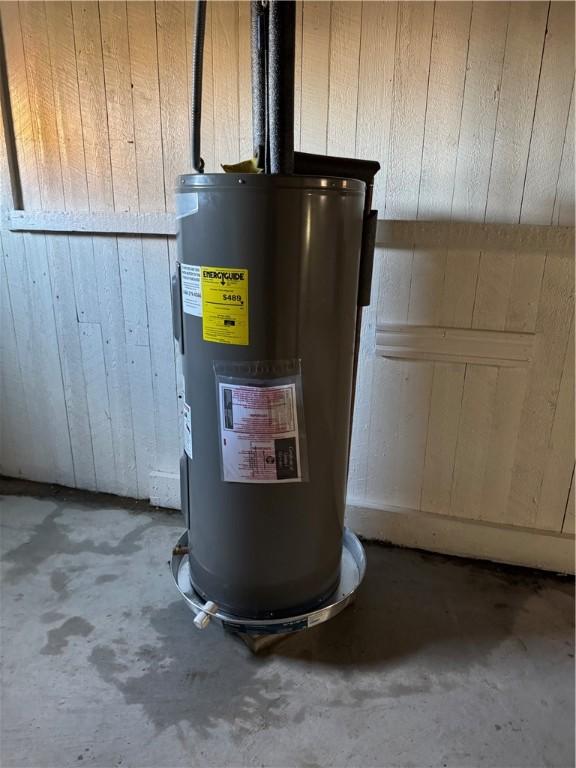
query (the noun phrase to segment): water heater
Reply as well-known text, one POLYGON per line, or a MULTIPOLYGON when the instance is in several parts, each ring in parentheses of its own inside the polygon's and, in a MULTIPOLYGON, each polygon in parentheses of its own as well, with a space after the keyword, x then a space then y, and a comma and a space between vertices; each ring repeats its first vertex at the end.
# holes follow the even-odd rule
MULTIPOLYGON (((187 528, 174 551, 171 567, 179 589, 196 615, 195 623, 202 628, 214 616, 230 629, 255 635, 303 629, 330 618, 348 603, 364 574, 364 553, 358 539, 343 526, 360 313, 369 291, 376 213, 370 210, 371 181, 378 167, 376 163, 289 153, 281 103, 275 113, 268 97, 255 102, 266 105, 262 119, 266 127, 276 113, 276 129, 267 127, 255 143, 254 171, 205 174, 193 136, 194 173, 181 176, 177 182, 178 258, 172 297, 175 336, 180 345, 185 391, 183 410, 184 450, 180 466, 182 511, 187 528)), ((253 46, 261 48, 262 24, 269 41, 278 38, 280 55, 286 56, 293 30, 291 1, 266 4, 253 3, 253 46)), ((258 74, 252 82, 271 89, 270 83, 262 82, 259 55, 252 57, 258 74)), ((202 2, 199 4, 197 43, 203 36, 202 2)))

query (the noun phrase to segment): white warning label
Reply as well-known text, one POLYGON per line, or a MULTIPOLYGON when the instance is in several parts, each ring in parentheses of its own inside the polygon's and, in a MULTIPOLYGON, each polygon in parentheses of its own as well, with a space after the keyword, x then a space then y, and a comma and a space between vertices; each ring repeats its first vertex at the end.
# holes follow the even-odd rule
POLYGON ((186 453, 191 460, 193 457, 192 439, 191 418, 191 411, 190 406, 185 402, 183 407, 184 425, 184 448, 186 453))
POLYGON ((180 267, 181 285, 182 305, 183 312, 200 317, 202 317, 202 300, 201 279, 200 275, 201 271, 199 266, 181 263, 180 267))
POLYGON ((263 387, 228 384, 219 382, 220 435, 224 481, 250 483, 302 482, 301 471, 295 383, 263 387))

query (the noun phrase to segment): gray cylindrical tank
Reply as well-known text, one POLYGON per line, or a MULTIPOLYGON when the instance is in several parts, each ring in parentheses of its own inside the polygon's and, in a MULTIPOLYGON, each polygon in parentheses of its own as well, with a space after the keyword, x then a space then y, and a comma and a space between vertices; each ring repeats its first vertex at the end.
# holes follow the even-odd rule
POLYGON ((328 597, 338 582, 343 532, 358 283, 365 185, 357 180, 290 176, 220 174, 182 176, 177 191, 179 267, 185 271, 189 290, 190 265, 218 270, 246 270, 247 298, 247 339, 232 335, 227 338, 248 343, 223 343, 205 340, 206 304, 203 318, 184 310, 181 323, 186 401, 189 406, 193 458, 183 457, 182 471, 183 513, 188 520, 191 580, 197 592, 230 613, 252 618, 277 617, 311 609, 328 597), (215 372, 229 364, 299 360, 301 393, 298 421, 303 466, 301 482, 231 482, 223 479, 222 458, 223 423, 215 372))

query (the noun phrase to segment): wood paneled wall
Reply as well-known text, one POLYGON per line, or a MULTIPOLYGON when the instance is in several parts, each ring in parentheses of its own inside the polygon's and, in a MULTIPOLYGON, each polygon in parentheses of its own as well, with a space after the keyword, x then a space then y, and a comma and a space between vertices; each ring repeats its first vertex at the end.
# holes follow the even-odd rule
MULTIPOLYGON (((573 220, 569 158, 562 150, 573 123, 573 4, 569 2, 420 2, 307 2, 297 4, 296 147, 304 150, 378 158, 383 166, 376 183, 378 209, 388 218, 434 218, 547 224, 573 220)), ((3 2, 2 15, 26 208, 35 209, 145 211, 172 210, 174 177, 189 170, 191 52, 195 3, 161 2, 3 2)), ((209 2, 205 56, 202 149, 208 171, 218 171, 221 162, 233 162, 251 155, 251 124, 248 2, 209 2)))
MULTIPOLYGON (((349 493, 356 506, 432 513, 558 532, 573 530, 573 516, 565 514, 573 467, 573 254, 517 249, 494 236, 490 248, 415 246, 378 248, 372 306, 365 316, 349 493), (430 328, 444 336, 451 327, 463 330, 448 358, 439 355, 430 328), (506 344, 528 344, 527 362, 512 365, 502 350, 506 344), (408 327, 411 341, 404 358, 394 352, 408 327)), ((379 159, 375 198, 381 218, 514 225, 572 226, 574 222, 574 4, 567 2, 304 2, 297 5, 295 146, 304 150, 379 159)), ((169 286, 176 245, 171 238, 19 233, 2 231, 2 339, 3 371, 1 468, 5 473, 155 499, 154 483, 177 472, 179 380, 171 336, 169 286)), ((25 208, 32 210, 145 213, 172 210, 174 177, 189 170, 191 52, 194 4, 181 2, 6 2, 1 7, 25 208)), ((202 152, 208 171, 249 156, 251 151, 249 4, 211 1, 208 6, 204 85, 202 152)))

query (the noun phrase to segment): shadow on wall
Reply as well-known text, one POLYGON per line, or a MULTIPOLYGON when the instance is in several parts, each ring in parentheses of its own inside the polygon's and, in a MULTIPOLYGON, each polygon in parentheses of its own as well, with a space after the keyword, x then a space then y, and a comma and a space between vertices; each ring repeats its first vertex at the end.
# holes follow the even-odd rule
POLYGON ((567 354, 573 305, 573 232, 568 227, 424 222, 381 222, 381 243, 376 256, 371 307, 364 311, 349 480, 349 503, 361 506, 366 502, 379 508, 395 507, 556 531, 562 529, 574 458, 549 436, 571 417, 556 406, 562 382, 571 372, 567 354), (551 467, 563 474, 561 483, 552 482, 551 467))

